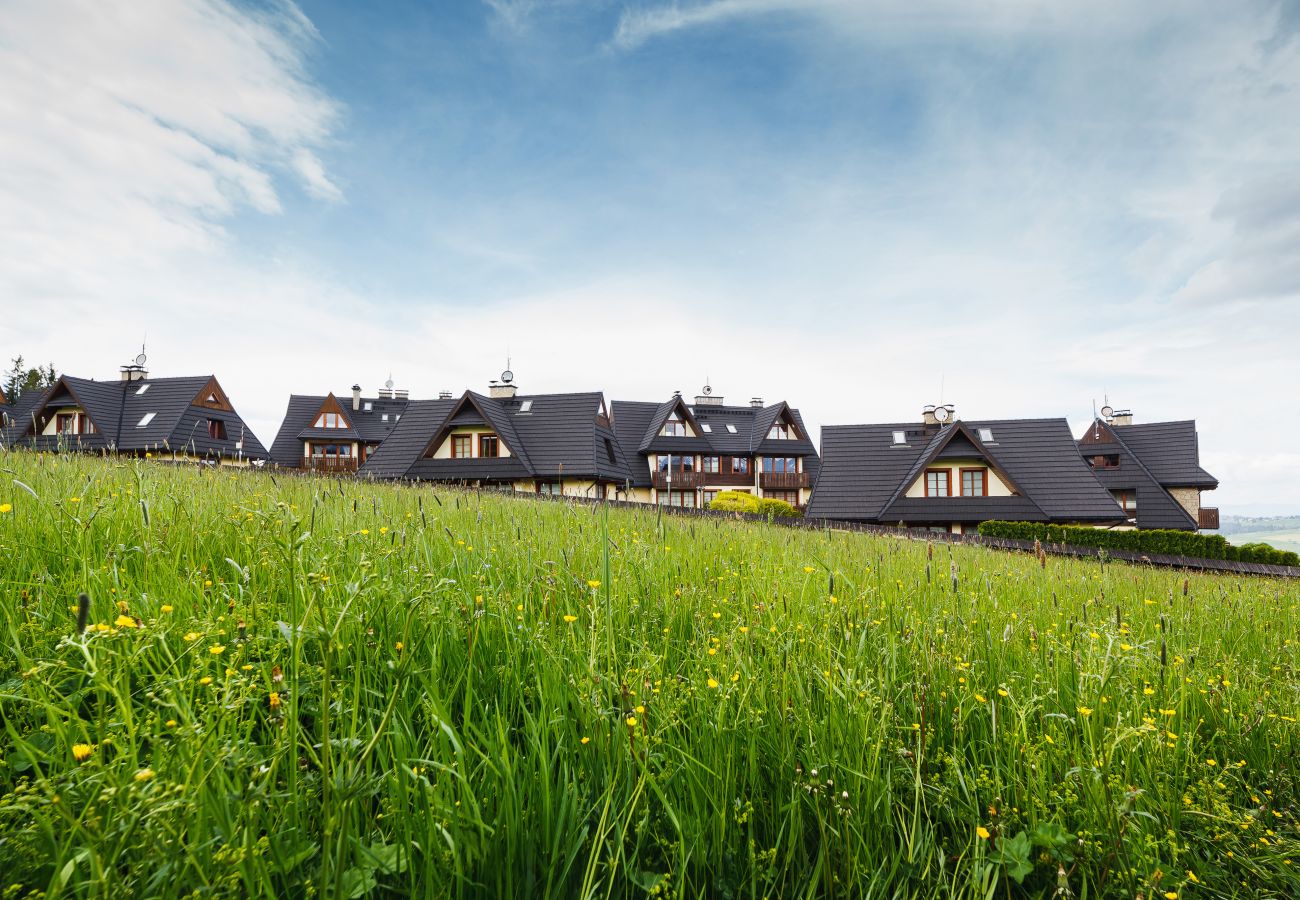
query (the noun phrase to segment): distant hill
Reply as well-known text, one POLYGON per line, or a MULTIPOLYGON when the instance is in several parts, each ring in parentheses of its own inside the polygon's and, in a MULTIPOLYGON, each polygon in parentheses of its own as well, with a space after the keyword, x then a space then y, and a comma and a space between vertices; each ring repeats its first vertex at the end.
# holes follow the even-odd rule
POLYGON ((1221 520, 1219 532, 1231 543, 1235 545, 1259 542, 1267 543, 1279 549, 1300 551, 1300 515, 1253 517, 1224 515, 1221 520))

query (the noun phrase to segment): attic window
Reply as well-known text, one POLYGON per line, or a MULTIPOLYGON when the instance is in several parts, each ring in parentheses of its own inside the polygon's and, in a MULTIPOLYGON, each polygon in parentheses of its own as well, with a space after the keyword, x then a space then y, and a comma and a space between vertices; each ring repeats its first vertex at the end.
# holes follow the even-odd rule
POLYGON ((906 445, 906 432, 901 430, 892 431, 893 445, 906 445))
POLYGON ((140 386, 135 393, 138 395, 142 395, 147 392, 147 391, 151 385, 146 383, 140 386))
POLYGON ((711 425, 708 423, 701 423, 701 428, 703 432, 707 433, 711 433, 712 431, 711 425))
POLYGON ((322 413, 316 420, 314 424, 314 428, 342 428, 346 427, 343 417, 337 413, 332 412, 322 413))
POLYGON ((389 420, 389 416, 387 413, 383 413, 381 417, 381 421, 386 422, 389 420))
POLYGON ((679 415, 675 411, 666 420, 660 432, 660 436, 677 437, 686 437, 686 428, 679 415))
POLYGON ((373 401, 365 401, 364 406, 364 410, 368 412, 373 410, 373 401))
POLYGON ((218 399, 215 393, 210 393, 207 398, 205 402, 212 403, 217 403, 218 399))
POLYGON ((533 400, 529 399, 530 400, 524 400, 521 402, 519 412, 522 413, 526 413, 530 412, 533 400))
POLYGON ((785 423, 774 423, 768 433, 768 439, 780 439, 782 440, 791 438, 791 430, 789 425, 785 423))
POLYGON ((155 416, 157 414, 153 412, 149 412, 144 415, 138 423, 136 427, 141 428, 148 426, 155 416))
POLYGON ((979 439, 983 442, 994 442, 994 437, 991 428, 979 428, 978 431, 979 439))
POLYGON ((732 434, 737 434, 737 429, 734 424, 727 424, 726 427, 728 432, 732 434))

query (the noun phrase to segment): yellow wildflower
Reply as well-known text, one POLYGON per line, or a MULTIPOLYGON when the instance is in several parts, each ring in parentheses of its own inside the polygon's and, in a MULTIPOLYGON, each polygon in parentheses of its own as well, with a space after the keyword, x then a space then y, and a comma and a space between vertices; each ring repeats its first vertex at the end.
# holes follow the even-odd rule
POLYGON ((573 623, 577 620, 576 616, 570 614, 566 614, 563 618, 565 622, 569 623, 573 623))
POLYGON ((1081 716, 1087 717, 1091 715, 1093 711, 1091 708, 1084 706, 1080 706, 1076 709, 1081 716))
POLYGON ((162 613, 169 613, 173 612, 173 606, 169 604, 164 604, 160 609, 162 613))
POLYGON ((625 721, 628 727, 636 727, 638 719, 634 716, 628 716, 625 721))
POLYGON ((145 782, 151 779, 155 776, 155 772, 150 768, 145 767, 139 770, 135 773, 133 777, 136 782, 145 782))
POLYGON ((0 514, 6 514, 12 511, 12 505, 8 503, 3 503, 5 504, 0 504, 0 514))
POLYGON ((710 689, 717 689, 720 685, 718 681, 711 677, 707 678, 707 684, 710 689))
POLYGON ((987 840, 991 837, 989 830, 983 826, 978 826, 976 830, 977 835, 979 838, 987 840))
POLYGON ((590 742, 590 737, 586 736, 585 736, 581 738, 581 743, 585 745, 586 744, 590 742))
POLYGON ((601 582, 598 580, 588 580, 587 583, 588 587, 592 589, 596 589, 601 586, 601 582))
POLYGON ((223 653, 226 649, 224 645, 215 645, 209 648, 210 654, 215 655, 219 655, 223 653))
POLYGON ((138 627, 135 619, 128 615, 122 614, 115 619, 114 625, 119 628, 131 628, 133 629, 138 627))
POLYGON ((83 762, 89 758, 94 751, 94 745, 83 743, 78 743, 73 745, 71 749, 74 757, 77 762, 83 762))

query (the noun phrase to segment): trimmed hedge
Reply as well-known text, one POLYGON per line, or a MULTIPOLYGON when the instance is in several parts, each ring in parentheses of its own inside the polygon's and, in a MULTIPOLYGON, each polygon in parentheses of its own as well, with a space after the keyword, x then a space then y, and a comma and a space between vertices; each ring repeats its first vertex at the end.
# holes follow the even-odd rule
POLYGON ((980 524, 978 531, 981 536, 1076 545, 1153 554, 1293 566, 1300 566, 1300 554, 1277 549, 1267 544, 1257 543, 1235 546, 1219 535, 1205 535, 1194 532, 1161 529, 1120 531, 1085 527, 1053 525, 1041 523, 989 521, 980 524))
POLYGON ((709 510, 747 513, 764 515, 770 518, 792 518, 801 516, 800 512, 787 502, 772 498, 759 498, 750 493, 741 491, 723 491, 708 506, 709 510))

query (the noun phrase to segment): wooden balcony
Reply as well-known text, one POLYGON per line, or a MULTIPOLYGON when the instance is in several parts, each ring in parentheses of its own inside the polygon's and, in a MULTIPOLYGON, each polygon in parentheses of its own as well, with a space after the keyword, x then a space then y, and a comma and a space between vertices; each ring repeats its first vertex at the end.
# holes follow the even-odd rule
POLYGON ((354 457, 305 457, 302 462, 302 469, 318 474, 331 475, 350 475, 355 474, 358 468, 358 459, 354 457))
MULTIPOLYGON (((693 490, 705 484, 708 477, 707 473, 673 470, 671 474, 671 490, 693 490)), ((652 483, 654 488, 662 490, 669 489, 669 472, 655 470, 652 474, 652 483)))
POLYGON ((764 489, 781 490, 791 490, 809 487, 810 481, 808 473, 802 472, 787 473, 769 472, 761 472, 760 477, 760 487, 764 489))
POLYGON ((1210 507, 1200 507, 1198 517, 1198 526, 1201 529, 1216 530, 1220 528, 1219 509, 1210 507))
POLYGON ((739 473, 723 472, 702 473, 704 483, 710 486, 729 486, 754 487, 754 476, 752 472, 739 473))

